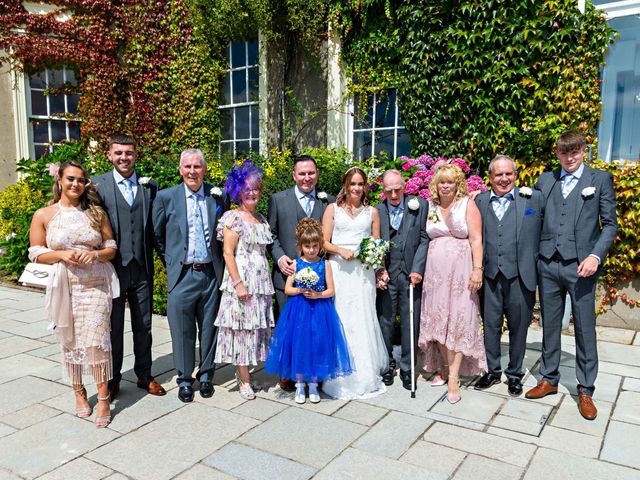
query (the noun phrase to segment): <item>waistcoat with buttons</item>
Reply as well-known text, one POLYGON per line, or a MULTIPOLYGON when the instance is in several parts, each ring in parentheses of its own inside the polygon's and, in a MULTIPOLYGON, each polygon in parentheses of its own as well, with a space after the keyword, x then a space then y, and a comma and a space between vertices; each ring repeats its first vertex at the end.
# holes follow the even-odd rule
POLYGON ((508 279, 515 278, 518 274, 517 257, 517 223, 516 215, 515 200, 511 200, 508 207, 501 220, 498 219, 493 209, 493 205, 489 205, 488 210, 488 214, 485 219, 486 224, 485 229, 486 237, 484 242, 485 248, 485 275, 489 278, 495 278, 500 271, 508 279))
POLYGON ((398 231, 389 226, 390 238, 392 245, 388 254, 388 272, 390 279, 395 280, 401 272, 407 274, 405 263, 401 250, 397 244, 397 239, 399 235, 398 231))
POLYGON ((564 260, 572 260, 578 258, 575 240, 575 223, 576 205, 579 193, 579 191, 576 185, 566 199, 562 197, 562 182, 558 181, 554 186, 551 193, 545 209, 542 232, 542 240, 540 246, 540 252, 546 258, 551 258, 554 254, 557 251, 564 260))
POLYGON ((118 254, 120 257, 121 266, 125 267, 135 258, 140 265, 145 266, 144 245, 144 224, 142 194, 144 194, 142 186, 138 186, 137 193, 132 206, 129 205, 121 194, 116 194, 116 200, 118 211, 118 220, 119 224, 117 230, 119 235, 118 240, 118 254))

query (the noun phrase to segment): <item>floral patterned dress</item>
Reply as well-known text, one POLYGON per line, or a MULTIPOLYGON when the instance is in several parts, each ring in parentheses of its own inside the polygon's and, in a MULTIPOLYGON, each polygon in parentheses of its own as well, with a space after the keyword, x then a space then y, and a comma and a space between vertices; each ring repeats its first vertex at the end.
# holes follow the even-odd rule
POLYGON ((235 365, 257 365, 257 361, 265 361, 274 320, 272 308, 272 296, 274 292, 265 247, 273 241, 269 226, 265 218, 260 216, 261 223, 255 224, 244 221, 238 210, 226 211, 219 221, 217 229, 218 239, 222 240, 224 227, 231 229, 239 235, 235 253, 235 259, 240 276, 250 295, 249 300, 240 301, 226 267, 220 289, 222 293, 220 307, 214 324, 218 327, 217 344, 215 358, 215 363, 231 363, 235 365))

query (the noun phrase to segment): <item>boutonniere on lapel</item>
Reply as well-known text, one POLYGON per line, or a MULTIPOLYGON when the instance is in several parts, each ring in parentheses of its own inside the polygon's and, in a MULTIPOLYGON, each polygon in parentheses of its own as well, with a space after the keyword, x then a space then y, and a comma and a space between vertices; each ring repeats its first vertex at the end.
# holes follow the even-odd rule
POLYGON ((586 199, 586 198, 590 198, 593 197, 596 191, 596 188, 594 187, 585 187, 581 192, 582 197, 586 199))
POLYGON ((437 212, 434 210, 430 210, 428 214, 428 220, 432 221, 433 223, 437 223, 439 222, 439 218, 437 212))
POLYGON ((414 211, 418 210, 420 205, 418 200, 416 197, 412 197, 407 203, 407 207, 411 210, 414 211))
POLYGON ((151 177, 141 177, 138 179, 138 183, 143 186, 147 186, 151 180, 151 177))
POLYGON ((524 198, 531 198, 532 194, 532 189, 528 187, 520 187, 519 190, 519 195, 524 198))
POLYGON ((212 187, 210 191, 210 194, 215 197, 220 197, 222 194, 222 190, 218 187, 212 187))
POLYGON ((322 191, 320 192, 318 192, 317 195, 316 195, 319 200, 326 203, 328 196, 326 192, 322 191))

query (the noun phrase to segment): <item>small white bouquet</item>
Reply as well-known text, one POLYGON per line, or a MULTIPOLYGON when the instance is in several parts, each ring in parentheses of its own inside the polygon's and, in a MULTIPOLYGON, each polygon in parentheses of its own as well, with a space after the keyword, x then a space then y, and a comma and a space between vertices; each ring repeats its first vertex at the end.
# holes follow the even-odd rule
POLYGON ((313 269, 309 267, 305 267, 297 272, 296 273, 294 278, 296 282, 304 288, 310 289, 316 285, 320 279, 317 273, 313 269))
POLYGON ((372 237, 367 237, 361 240, 356 256, 367 269, 381 267, 385 255, 389 250, 391 246, 390 242, 380 239, 375 239, 372 237))

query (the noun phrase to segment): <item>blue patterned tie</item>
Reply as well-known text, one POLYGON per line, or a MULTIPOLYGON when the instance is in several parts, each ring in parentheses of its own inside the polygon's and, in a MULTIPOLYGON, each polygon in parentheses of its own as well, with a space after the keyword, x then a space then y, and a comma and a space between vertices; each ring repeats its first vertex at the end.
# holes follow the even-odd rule
POLYGON ((311 198, 312 198, 310 194, 306 194, 304 197, 305 203, 305 208, 304 206, 305 213, 307 217, 310 217, 312 212, 311 202, 311 198))
POLYGON ((392 226, 394 230, 398 231, 401 223, 402 218, 401 215, 402 211, 400 207, 396 207, 393 211, 392 213, 391 220, 391 226, 392 226))
POLYGON ((194 201, 193 216, 195 235, 195 241, 194 262, 203 262, 208 257, 203 221, 199 201, 199 196, 193 193, 192 197, 194 201))
POLYGON ((498 196, 493 197, 493 209, 496 216, 501 221, 505 213, 508 208, 511 198, 511 194, 508 194, 502 197, 496 197, 498 196))
POLYGON ((125 192, 125 199, 130 206, 132 206, 134 201, 134 198, 132 186, 132 181, 129 179, 124 179, 122 182, 125 192))
POLYGON ((568 174, 563 177, 562 182, 562 192, 563 198, 565 198, 570 194, 574 187, 576 178, 573 174, 568 174))

